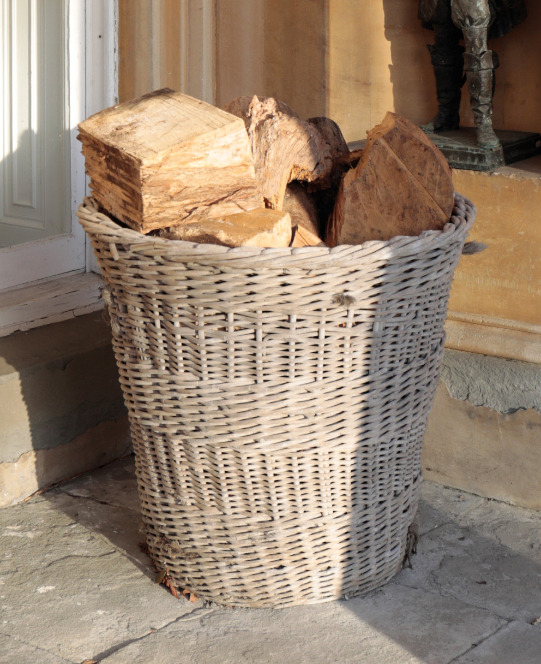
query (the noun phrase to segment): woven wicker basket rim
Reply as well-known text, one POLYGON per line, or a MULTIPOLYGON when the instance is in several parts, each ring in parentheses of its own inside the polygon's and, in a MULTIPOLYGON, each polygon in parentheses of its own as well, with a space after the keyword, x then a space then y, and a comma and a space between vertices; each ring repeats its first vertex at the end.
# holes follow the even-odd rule
POLYGON ((420 236, 397 236, 388 241, 373 240, 359 245, 339 245, 335 247, 272 248, 242 247, 232 248, 210 244, 201 244, 144 235, 139 232, 119 225, 99 210, 98 203, 91 197, 85 197, 77 213, 84 228, 101 241, 110 244, 120 244, 132 254, 152 255, 184 261, 189 258, 198 262, 208 261, 234 264, 239 267, 246 259, 257 262, 261 266, 268 262, 268 267, 305 267, 309 260, 313 269, 342 265, 360 264, 366 262, 390 261, 401 256, 424 252, 450 243, 457 235, 461 237, 471 229, 477 213, 475 205, 468 199, 455 191, 455 206, 450 220, 441 231, 437 230, 424 231, 420 236))

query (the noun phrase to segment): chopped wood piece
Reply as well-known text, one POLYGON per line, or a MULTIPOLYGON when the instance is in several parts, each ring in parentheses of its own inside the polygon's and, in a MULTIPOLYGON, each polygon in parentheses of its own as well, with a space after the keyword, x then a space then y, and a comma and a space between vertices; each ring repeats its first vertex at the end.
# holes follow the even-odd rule
POLYGON ((296 248, 310 246, 319 246, 323 247, 327 246, 318 235, 313 233, 302 226, 299 225, 294 227, 293 232, 293 238, 290 246, 296 248))
POLYGON ((337 123, 326 117, 315 117, 309 119, 308 122, 316 127, 320 133, 323 139, 329 147, 331 158, 334 160, 349 154, 350 152, 349 148, 337 123))
POLYGON ((366 145, 359 163, 355 169, 348 171, 342 180, 326 237, 327 244, 332 247, 338 244, 359 244, 369 240, 388 240, 397 235, 418 235, 427 230, 441 230, 449 220, 454 204, 453 187, 450 168, 442 154, 420 129, 404 118, 393 113, 388 113, 382 124, 369 131, 366 145))
POLYGON ((283 210, 288 212, 291 216, 291 222, 293 228, 298 225, 308 230, 311 234, 319 236, 319 220, 317 207, 314 199, 314 195, 307 192, 303 185, 297 182, 292 182, 287 186, 283 204, 283 210))
POLYGON ((316 191, 322 189, 335 188, 337 192, 342 175, 349 169, 349 165, 345 161, 350 153, 348 146, 337 123, 326 117, 315 117, 307 121, 317 128, 329 150, 333 165, 330 171, 320 178, 310 184, 309 191, 316 191))
POLYGON ((209 220, 180 225, 160 231, 160 236, 175 240, 183 240, 193 242, 215 244, 232 247, 250 246, 255 247, 289 247, 292 237, 291 218, 289 213, 264 208, 209 220))
POLYGON ((332 171, 333 163, 329 147, 314 124, 301 120, 288 106, 270 97, 264 101, 254 96, 248 111, 250 122, 248 128, 255 168, 261 194, 269 208, 282 209, 287 184, 295 180, 310 182, 323 178, 332 171))
POLYGON ((154 229, 231 214, 264 206, 255 177, 250 145, 244 124, 240 119, 206 103, 168 89, 163 89, 97 113, 78 125, 93 195, 103 208, 129 226, 144 233, 154 229))
MULTIPOLYGON (((267 101, 270 97, 260 97, 256 95, 254 96, 243 96, 235 98, 223 107, 223 110, 240 118, 245 122, 246 129, 248 129, 250 122, 250 105, 255 100, 257 104, 267 101)), ((278 110, 285 114, 297 117, 297 114, 286 104, 278 100, 275 100, 278 110)))
POLYGON ((340 156, 337 158, 335 163, 340 165, 344 164, 354 168, 358 165, 358 163, 361 158, 363 153, 363 149, 356 149, 351 151, 347 154, 340 156))
POLYGON ((248 128, 250 120, 249 115, 249 108, 253 98, 249 96, 242 96, 234 99, 228 103, 223 108, 223 110, 242 119, 244 121, 246 129, 248 128))

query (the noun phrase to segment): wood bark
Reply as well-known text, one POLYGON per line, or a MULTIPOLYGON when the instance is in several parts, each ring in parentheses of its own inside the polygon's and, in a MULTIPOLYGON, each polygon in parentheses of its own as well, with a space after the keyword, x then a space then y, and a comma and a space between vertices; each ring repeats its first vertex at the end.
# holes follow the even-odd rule
POLYGON ((337 190, 342 175, 350 167, 347 163, 347 158, 350 153, 348 146, 337 123, 326 117, 315 117, 308 120, 309 123, 316 127, 328 149, 332 162, 332 168, 322 177, 310 184, 309 191, 314 191, 322 189, 327 189, 335 186, 337 190))
POLYGON ((276 209, 282 209, 287 184, 295 180, 310 182, 323 178, 332 171, 333 163, 329 147, 315 125, 302 120, 286 105, 272 98, 262 101, 254 96, 249 108, 249 120, 248 131, 259 189, 267 206, 276 209))
POLYGON ((308 193, 303 185, 298 182, 293 182, 287 185, 283 206, 283 210, 290 213, 292 226, 301 226, 314 235, 319 236, 320 230, 320 224, 317 207, 313 194, 308 193))
MULTIPOLYGON (((260 97, 255 95, 253 96, 243 96, 235 98, 224 106, 223 110, 244 120, 247 131, 250 124, 250 107, 252 103, 262 103, 267 101, 270 97, 260 97)), ((298 117, 296 113, 286 104, 278 100, 275 100, 277 109, 281 112, 287 115, 298 117)))
POLYGON ((229 216, 184 224, 159 231, 160 236, 176 240, 215 244, 232 247, 250 246, 255 247, 289 247, 292 237, 291 217, 289 213, 265 208, 260 208, 251 211, 239 213, 229 216))
POLYGON ((129 226, 144 233, 156 229, 263 207, 263 202, 258 190, 248 137, 243 122, 238 118, 206 103, 168 89, 164 89, 105 110, 87 119, 78 126, 93 194, 103 208, 129 226))
POLYGON ((427 230, 441 230, 450 218, 454 203, 453 187, 450 169, 443 155, 420 129, 404 118, 389 112, 382 123, 369 132, 365 149, 356 168, 347 172, 341 183, 332 216, 327 230, 326 243, 332 247, 341 244, 359 244, 368 240, 388 240, 395 236, 404 235, 416 236, 427 230))

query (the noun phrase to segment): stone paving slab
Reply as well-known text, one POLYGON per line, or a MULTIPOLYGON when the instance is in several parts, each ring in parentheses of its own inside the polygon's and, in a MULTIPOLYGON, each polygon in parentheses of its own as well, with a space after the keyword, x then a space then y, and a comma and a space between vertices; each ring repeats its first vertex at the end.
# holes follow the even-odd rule
POLYGON ((531 626, 525 623, 513 622, 503 628, 494 635, 468 653, 456 660, 456 664, 539 664, 541 660, 541 629, 535 626, 531 626))
MULTIPOLYGON (((69 661, 81 662, 122 643, 150 634, 152 629, 159 629, 195 609, 196 605, 174 599, 164 588, 159 586, 104 537, 73 520, 71 516, 60 509, 53 492, 49 501, 46 497, 0 511, 0 634, 18 638, 30 646, 38 647, 69 661)), ((130 510, 131 517, 139 523, 139 516, 130 510)))
POLYGON ((85 498, 89 498, 115 506, 127 508, 140 513, 139 499, 135 471, 134 457, 131 455, 90 473, 86 473, 63 485, 60 490, 73 496, 85 498))
POLYGON ((468 514, 429 532, 421 540, 413 570, 403 570, 396 580, 398 583, 455 598, 468 604, 489 610, 508 620, 522 620, 529 623, 541 614, 541 514, 491 501, 484 501, 481 505, 468 514))
POLYGON ((324 664, 331 662, 343 664, 419 664, 423 662, 448 662, 470 649, 472 643, 485 639, 505 624, 496 616, 484 610, 474 609, 460 602, 392 584, 385 589, 363 598, 280 610, 221 610, 202 616, 199 620, 179 621, 160 631, 134 643, 103 660, 105 664, 146 664, 153 662, 164 664, 238 664, 242 663, 275 664, 289 663, 324 664))
POLYGON ((419 506, 416 520, 419 526, 419 534, 423 535, 437 528, 450 523, 460 523, 472 511, 484 504, 486 500, 478 496, 453 489, 429 482, 423 482, 422 497, 419 506))
POLYGON ((367 596, 353 600, 279 610, 232 610, 174 599, 164 587, 155 585, 148 558, 137 545, 142 538, 133 457, 80 477, 22 505, 0 510, 0 664, 80 664, 88 659, 111 664, 133 663, 158 664, 298 663, 423 664, 541 664, 541 514, 488 500, 425 482, 417 519, 421 536, 412 569, 403 570, 388 586, 367 596))
POLYGON ((59 657, 43 649, 28 645, 19 640, 2 635, 0 635, 0 664, 72 664, 70 661, 59 657))
POLYGON ((151 573, 149 569, 149 557, 141 551, 139 544, 145 539, 142 530, 142 522, 139 513, 126 508, 101 503, 94 500, 77 497, 60 491, 48 494, 48 502, 59 511, 68 516, 95 535, 100 536, 114 548, 122 552, 150 578, 154 578, 155 574, 151 573))

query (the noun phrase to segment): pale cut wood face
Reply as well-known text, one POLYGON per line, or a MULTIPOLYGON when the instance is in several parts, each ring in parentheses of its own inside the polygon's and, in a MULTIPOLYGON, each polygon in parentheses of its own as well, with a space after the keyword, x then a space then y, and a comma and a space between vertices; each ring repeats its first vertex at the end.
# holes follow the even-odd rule
POLYGON ((194 222, 163 230, 159 235, 172 239, 178 239, 193 242, 215 244, 232 247, 241 247, 245 246, 273 248, 280 247, 286 247, 290 245, 292 235, 291 218, 289 213, 265 208, 261 208, 253 210, 219 218, 205 220, 204 222, 194 222))
POLYGON ((100 112, 79 125, 80 136, 93 195, 104 209, 129 226, 143 232, 250 210, 263 206, 263 200, 258 191, 248 136, 242 120, 210 105, 183 94, 164 89, 100 112))
POLYGON ((137 99, 117 105, 92 116, 80 124, 80 128, 101 141, 114 144, 117 148, 142 161, 183 143, 205 134, 214 132, 228 125, 239 123, 239 119, 207 103, 165 88, 137 99))

